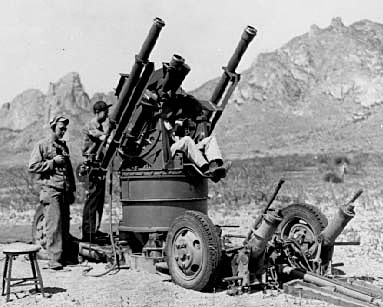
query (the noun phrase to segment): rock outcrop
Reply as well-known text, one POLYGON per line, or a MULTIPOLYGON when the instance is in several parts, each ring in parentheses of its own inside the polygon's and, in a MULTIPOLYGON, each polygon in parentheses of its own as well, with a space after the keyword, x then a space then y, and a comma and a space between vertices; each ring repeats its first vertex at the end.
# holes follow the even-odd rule
POLYGON ((46 96, 41 91, 33 89, 25 91, 17 96, 10 102, 6 103, 1 106, 0 113, 0 128, 7 128, 13 130, 21 130, 28 126, 30 123, 35 122, 41 120, 44 116, 45 111, 46 107, 46 96))
POLYGON ((0 138, 3 142, 1 148, 2 153, 1 156, 7 156, 1 160, 10 160, 19 154, 22 156, 19 160, 25 160, 32 148, 35 142, 45 136, 49 136, 49 120, 54 116, 58 114, 66 115, 70 119, 70 123, 66 138, 69 140, 71 151, 75 157, 79 157, 82 138, 81 129, 85 122, 92 116, 91 105, 91 100, 85 91, 80 79, 79 73, 71 72, 62 77, 56 82, 50 83, 46 95, 38 90, 33 89, 25 91, 9 103, 4 104, 1 109, 0 118, 0 138), (14 157, 10 157, 13 153, 14 157))
POLYGON ((87 93, 85 92, 78 73, 73 72, 66 75, 59 80, 55 83, 50 83, 47 95, 47 103, 48 107, 47 114, 47 118, 50 118, 59 113, 64 113, 68 115, 76 115, 83 112, 88 112, 90 108, 90 99, 87 93))
MULTIPOLYGON (((259 54, 251 67, 242 73, 241 81, 219 123, 216 132, 220 139, 225 152, 231 155, 244 157, 258 153, 272 153, 276 154, 344 150, 359 150, 367 147, 371 150, 383 149, 378 140, 379 129, 375 130, 382 111, 383 93, 383 25, 365 19, 348 26, 344 25, 340 17, 333 19, 328 27, 322 29, 315 25, 311 26, 309 32, 294 38, 274 52, 259 54)), ((194 92, 201 97, 209 99, 206 88, 212 88, 212 81, 194 92)))
POLYGON ((58 114, 65 114, 69 116, 76 115, 89 112, 91 103, 88 94, 85 92, 78 73, 71 72, 66 75, 54 83, 50 83, 47 94, 43 94, 40 90, 32 89, 24 91, 9 103, 2 104, 0 115, 0 128, 6 128, 14 130, 22 130, 28 126, 35 123, 48 123, 50 118, 58 114))

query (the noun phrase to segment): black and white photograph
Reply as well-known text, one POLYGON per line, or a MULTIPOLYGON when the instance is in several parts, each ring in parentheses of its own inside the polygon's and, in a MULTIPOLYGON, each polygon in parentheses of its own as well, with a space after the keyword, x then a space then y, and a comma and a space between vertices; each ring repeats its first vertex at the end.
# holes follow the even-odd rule
POLYGON ((225 307, 238 306, 383 307, 383 2, 378 0, 240 0, 236 1, 220 0, 0 0, 0 269, 3 273, 0 306, 91 307, 225 307))

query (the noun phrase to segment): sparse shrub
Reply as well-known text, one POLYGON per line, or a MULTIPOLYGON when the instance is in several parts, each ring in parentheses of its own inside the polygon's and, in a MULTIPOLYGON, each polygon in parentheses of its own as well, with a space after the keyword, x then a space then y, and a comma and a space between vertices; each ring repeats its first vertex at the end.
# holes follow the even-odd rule
POLYGON ((350 165, 350 161, 348 157, 346 156, 340 155, 342 156, 335 156, 334 158, 330 159, 327 160, 327 164, 325 166, 326 172, 323 177, 323 180, 327 182, 338 183, 343 183, 345 174, 346 174, 348 165, 350 165))
POLYGON ((325 182, 339 183, 343 183, 344 179, 344 173, 340 174, 336 172, 329 172, 325 174, 323 178, 325 182))

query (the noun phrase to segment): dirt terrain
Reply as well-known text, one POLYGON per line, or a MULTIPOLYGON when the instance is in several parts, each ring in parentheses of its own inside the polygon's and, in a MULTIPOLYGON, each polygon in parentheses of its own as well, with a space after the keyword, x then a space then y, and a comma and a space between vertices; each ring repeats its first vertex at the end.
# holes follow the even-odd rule
MULTIPOLYGON (((249 196, 242 189, 245 185, 250 192, 255 189, 253 181, 268 180, 263 190, 269 195, 278 178, 283 177, 287 180, 281 191, 276 205, 282 206, 295 201, 309 203, 318 206, 327 217, 331 218, 338 206, 348 201, 356 190, 361 188, 365 191, 356 203, 356 217, 348 224, 338 241, 361 241, 360 246, 339 246, 335 248, 334 262, 344 262, 344 267, 339 268, 350 277, 356 277, 383 288, 383 233, 381 227, 381 221, 383 216, 382 197, 382 170, 380 166, 370 162, 359 167, 354 160, 342 183, 336 184, 323 181, 323 174, 318 167, 309 166, 304 168, 285 164, 284 170, 265 172, 262 179, 254 178, 241 179, 235 168, 224 184, 211 186, 211 205, 209 215, 215 224, 241 225, 239 229, 234 229, 236 233, 246 233, 250 224, 260 211, 260 206, 254 193, 249 196), (229 189, 225 191, 225 183, 229 189)), ((13 300, 6 304, 4 296, 0 298, 0 305, 15 306, 181 306, 334 306, 323 302, 297 298, 274 291, 258 292, 232 297, 221 290, 214 293, 202 293, 184 289, 170 282, 169 276, 123 269, 118 272, 100 277, 83 276, 84 271, 90 267, 94 268, 88 274, 97 274, 105 271, 105 264, 90 263, 66 268, 58 273, 42 269, 45 290, 52 297, 46 298, 26 292, 10 296, 13 300)), ((18 210, 1 208, 0 243, 0 252, 6 242, 30 240, 30 225, 34 210, 18 210)), ((15 267, 15 273, 24 276, 29 274, 30 267, 23 257, 18 257, 15 267)), ((77 235, 80 219, 81 205, 72 207, 72 233, 77 235)), ((118 206, 115 206, 113 223, 117 221, 121 213, 118 206)), ((104 227, 108 226, 108 205, 106 205, 104 227)), ((243 170, 255 169, 255 165, 242 165, 243 170)), ((39 261, 41 269, 45 265, 45 261, 39 261)))
MULTIPOLYGON (((105 272, 106 264, 87 263, 75 266, 66 267, 63 271, 54 272, 43 269, 47 261, 39 260, 44 282, 45 290, 52 297, 43 299, 40 295, 32 295, 28 291, 18 294, 18 298, 14 295, 10 296, 13 300, 5 305, 5 296, 0 299, 5 306, 143 306, 191 306, 316 306, 334 306, 323 302, 292 297, 281 292, 268 290, 264 293, 259 292, 233 297, 227 295, 225 291, 220 290, 215 293, 201 293, 184 289, 172 283, 167 275, 150 273, 127 269, 123 269, 100 277, 84 276, 84 274, 95 275, 105 272), (89 273, 85 273, 89 267, 93 268, 89 273)), ((377 231, 371 224, 360 231, 362 246, 336 247, 334 262, 344 262, 343 270, 349 277, 357 277, 383 287, 383 268, 381 264, 383 257, 382 247, 378 241, 381 234, 373 235, 372 231, 377 231)), ((30 265, 23 257, 18 257, 14 271, 16 276, 26 276, 30 274, 30 265)), ((358 220, 373 219, 363 214, 359 214, 358 220)), ((29 229, 29 224, 24 227, 19 226, 18 230, 29 229)), ((2 243, 0 250, 6 245, 2 243)), ((27 286, 25 290, 31 290, 27 286)))
MULTIPOLYGON (((169 276, 158 274, 153 274, 125 269, 100 277, 83 276, 89 265, 93 269, 87 274, 96 275, 105 271, 105 264, 98 264, 92 263, 66 267, 63 271, 53 272, 42 268, 45 291, 49 294, 51 298, 44 298, 40 295, 34 295, 25 290, 17 295, 11 295, 12 301, 6 304, 5 297, 1 298, 2 305, 11 306, 143 306, 167 306, 183 306, 187 307, 208 306, 312 306, 334 306, 323 302, 292 297, 277 291, 258 292, 234 297, 227 295, 225 291, 213 293, 202 293, 184 289, 170 282, 169 276)), ((363 280, 368 280, 379 286, 383 286, 383 269, 381 265, 382 255, 359 247, 338 247, 334 260, 345 262, 345 267, 341 269, 347 272, 347 276, 358 277, 363 280)), ((15 276, 27 276, 30 272, 29 262, 19 256, 14 267, 15 276)), ((46 266, 46 261, 39 260, 40 268, 46 266)), ((24 289, 30 290, 28 286, 24 289)), ((4 248, 4 243, 0 248, 4 248)))

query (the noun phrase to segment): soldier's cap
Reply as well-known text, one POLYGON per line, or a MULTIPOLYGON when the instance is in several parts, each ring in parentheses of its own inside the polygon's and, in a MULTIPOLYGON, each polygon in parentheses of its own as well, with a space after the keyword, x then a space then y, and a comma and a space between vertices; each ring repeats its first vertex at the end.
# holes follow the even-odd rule
POLYGON ((69 119, 64 116, 59 115, 54 117, 50 120, 49 124, 52 129, 58 122, 62 122, 66 125, 70 124, 69 123, 69 119))
POLYGON ((101 100, 100 100, 96 102, 95 102, 93 106, 93 109, 94 113, 97 113, 105 110, 112 106, 112 104, 108 104, 105 102, 101 100))

